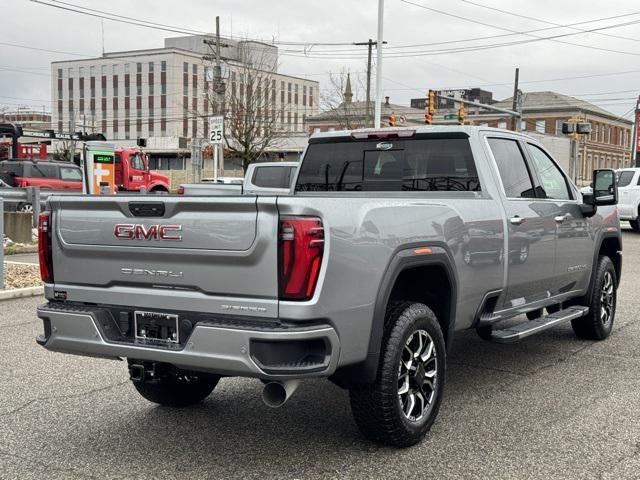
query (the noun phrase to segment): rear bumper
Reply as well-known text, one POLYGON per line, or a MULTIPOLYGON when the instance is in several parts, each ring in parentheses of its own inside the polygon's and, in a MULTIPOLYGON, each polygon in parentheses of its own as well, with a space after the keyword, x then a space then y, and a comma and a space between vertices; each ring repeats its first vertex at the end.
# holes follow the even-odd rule
POLYGON ((208 324, 196 324, 184 345, 180 347, 168 348, 145 345, 133 342, 117 342, 107 339, 100 326, 99 316, 103 310, 95 308, 65 310, 57 305, 46 304, 38 308, 38 317, 44 321, 44 334, 37 337, 37 342, 49 351, 113 359, 127 358, 169 363, 186 370, 204 371, 221 375, 255 377, 274 379, 301 378, 333 375, 336 368, 340 352, 340 345, 337 333, 330 325, 318 325, 299 327, 257 329, 208 324), (314 350, 315 355, 300 361, 295 361, 307 345, 314 350), (283 361, 284 352, 289 361, 283 361))

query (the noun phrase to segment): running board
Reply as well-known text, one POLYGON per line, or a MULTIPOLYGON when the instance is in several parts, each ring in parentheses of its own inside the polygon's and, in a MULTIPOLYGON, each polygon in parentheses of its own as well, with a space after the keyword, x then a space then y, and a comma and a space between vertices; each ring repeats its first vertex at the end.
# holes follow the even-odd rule
POLYGON ((495 330, 491 331, 491 341, 498 343, 515 343, 529 336, 536 334, 560 324, 583 316, 588 314, 589 308, 585 306, 573 306, 552 314, 511 326, 503 329, 495 330))

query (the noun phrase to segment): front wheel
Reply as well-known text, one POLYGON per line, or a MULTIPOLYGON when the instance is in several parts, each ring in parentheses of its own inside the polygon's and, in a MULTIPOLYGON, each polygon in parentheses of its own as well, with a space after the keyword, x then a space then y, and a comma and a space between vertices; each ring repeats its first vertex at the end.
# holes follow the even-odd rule
POLYGON ((385 332, 376 380, 373 384, 356 386, 350 388, 350 401, 355 420, 360 430, 367 438, 380 443, 401 447, 408 447, 420 441, 430 429, 438 413, 443 394, 446 364, 446 350, 441 328, 434 313, 422 303, 400 302, 391 306, 387 311, 385 322, 388 326, 385 332))
POLYGON ((147 379, 140 381, 132 381, 135 388, 142 397, 151 402, 170 407, 181 408, 193 405, 200 402, 210 395, 215 388, 220 378, 219 376, 215 375, 191 372, 186 372, 171 368, 169 370, 158 374, 157 378, 147 379))
POLYGON ((586 316, 572 320, 572 326, 575 333, 579 338, 591 340, 602 340, 608 337, 612 330, 615 317, 615 313, 617 297, 617 278, 615 269, 613 263, 609 257, 600 255, 597 266, 594 272, 594 278, 591 293, 588 298, 590 298, 589 307, 589 311, 586 316))

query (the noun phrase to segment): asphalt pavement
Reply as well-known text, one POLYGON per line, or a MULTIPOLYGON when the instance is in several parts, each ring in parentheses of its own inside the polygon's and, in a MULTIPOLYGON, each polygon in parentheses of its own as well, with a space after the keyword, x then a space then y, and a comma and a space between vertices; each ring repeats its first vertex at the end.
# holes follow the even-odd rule
POLYGON ((34 338, 42 330, 34 310, 43 297, 0 303, 0 478, 102 479, 107 478, 211 479, 218 478, 330 478, 609 479, 640 479, 640 324, 636 319, 640 304, 640 234, 624 233, 624 265, 614 332, 608 340, 599 343, 577 340, 567 324, 513 345, 487 344, 470 331, 458 335, 450 358, 446 391, 440 415, 428 437, 418 446, 403 450, 380 447, 362 439, 351 417, 347 393, 325 380, 305 381, 285 407, 274 411, 261 404, 259 380, 225 379, 203 404, 183 411, 155 406, 140 397, 129 382, 126 363, 50 353, 35 344, 34 338))

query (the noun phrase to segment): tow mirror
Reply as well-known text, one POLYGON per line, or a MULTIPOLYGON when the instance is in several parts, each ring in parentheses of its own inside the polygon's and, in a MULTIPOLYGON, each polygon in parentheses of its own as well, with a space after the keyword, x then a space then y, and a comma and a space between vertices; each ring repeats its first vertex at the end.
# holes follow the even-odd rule
POLYGON ((616 205, 618 200, 617 183, 614 170, 608 169, 604 169, 600 170, 595 170, 593 174, 594 183, 593 192, 593 204, 597 206, 616 205))

